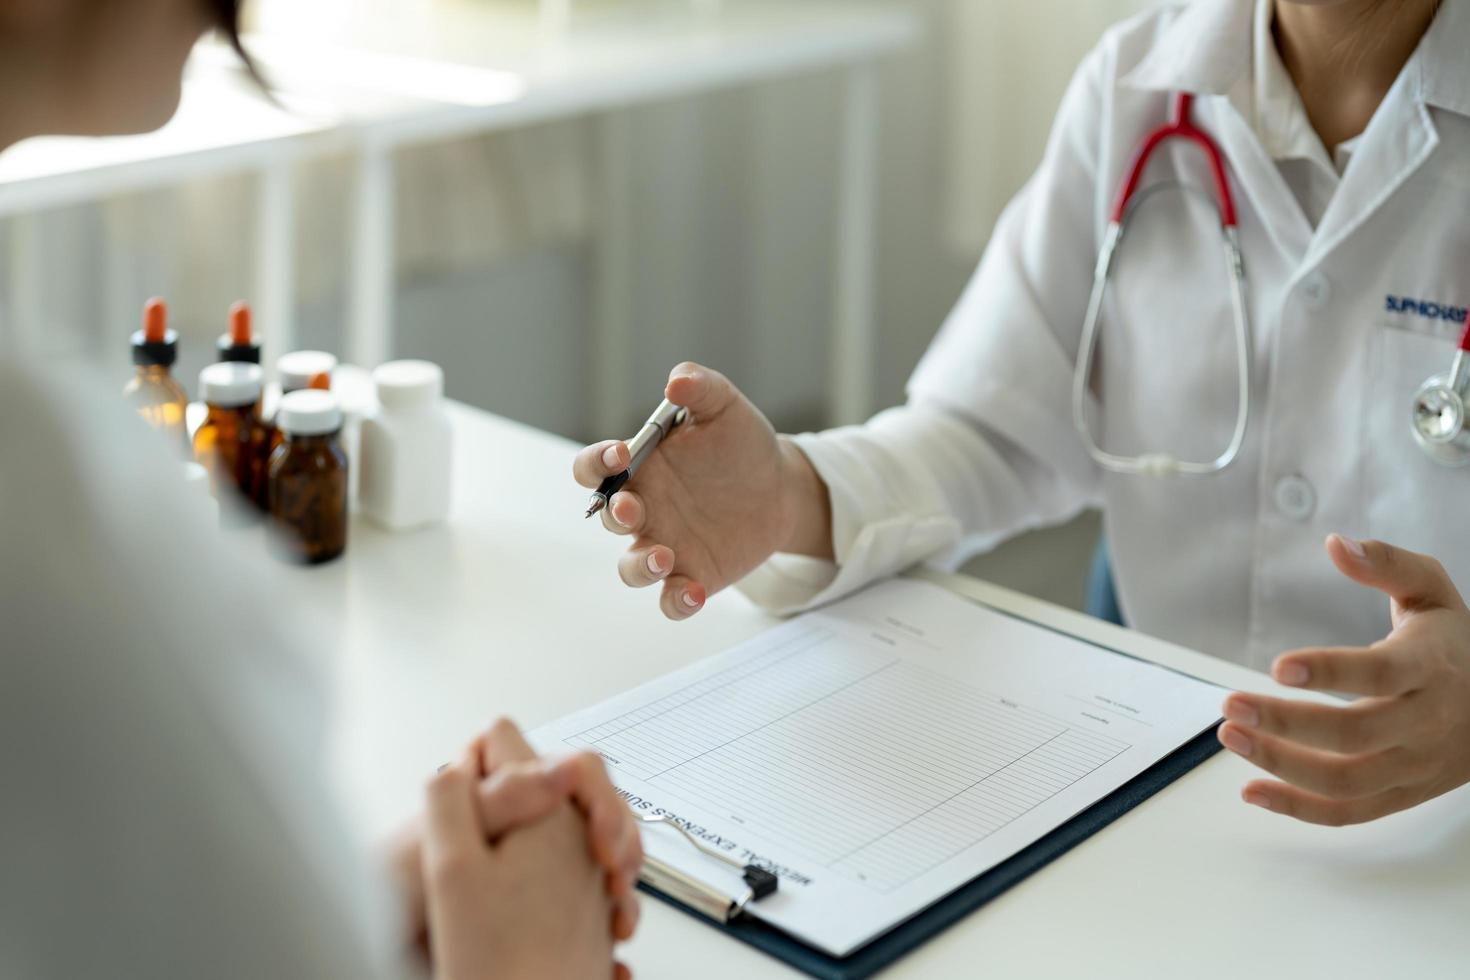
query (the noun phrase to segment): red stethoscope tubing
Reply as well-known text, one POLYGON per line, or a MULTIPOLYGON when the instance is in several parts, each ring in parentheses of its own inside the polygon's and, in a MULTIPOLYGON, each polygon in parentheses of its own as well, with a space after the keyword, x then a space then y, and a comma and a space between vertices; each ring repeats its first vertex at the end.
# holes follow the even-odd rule
MULTIPOLYGON (((1112 471, 1131 473, 1214 473, 1234 461, 1242 443, 1248 415, 1249 326, 1243 310, 1243 274, 1237 237, 1237 215, 1221 152, 1216 142, 1189 119, 1194 96, 1182 91, 1175 94, 1169 121, 1150 132, 1135 150, 1111 209, 1109 233, 1100 256, 1082 336, 1073 388, 1073 419, 1095 461, 1112 471), (1182 463, 1167 455, 1121 457, 1103 451, 1089 432, 1084 405, 1088 384, 1088 368, 1095 350, 1098 316, 1114 252, 1122 238, 1124 223, 1151 156, 1158 147, 1174 137, 1193 142, 1206 157, 1213 178, 1222 229, 1235 278, 1237 324, 1239 331, 1241 401, 1235 434, 1227 450, 1210 463, 1182 463)), ((1415 395, 1413 434, 1431 458, 1445 465, 1470 464, 1470 444, 1464 406, 1470 399, 1470 316, 1467 312, 1450 375, 1430 377, 1415 395), (1426 432, 1420 422, 1424 417, 1434 421, 1451 403, 1457 413, 1453 432, 1426 432)))
POLYGON ((1137 148, 1129 165, 1127 179, 1121 186, 1112 208, 1111 222, 1121 224, 1128 206, 1140 183, 1144 169, 1156 148, 1169 139, 1180 138, 1194 142, 1206 156, 1212 173, 1223 227, 1234 229, 1237 224, 1235 204, 1227 181, 1223 156, 1218 146, 1211 137, 1192 123, 1189 117, 1194 95, 1184 92, 1176 93, 1169 122, 1152 131, 1137 148))
MULTIPOLYGON (((1131 158, 1113 204, 1109 223, 1100 245, 1074 366, 1072 389, 1073 422, 1087 452, 1100 467, 1114 473, 1149 475, 1206 475, 1221 472, 1238 458, 1245 439, 1250 417, 1252 356, 1249 312, 1245 295, 1245 269, 1239 249, 1236 206, 1227 181, 1224 157, 1214 140, 1189 120, 1194 97, 1188 93, 1176 93, 1168 121, 1146 135, 1131 158), (1212 172, 1224 256, 1231 285, 1230 295, 1236 339, 1238 408, 1233 432, 1224 450, 1211 461, 1182 460, 1167 452, 1121 455, 1105 451, 1091 432, 1089 399, 1092 395, 1091 372, 1097 349, 1099 326, 1110 273, 1132 210, 1142 206, 1152 189, 1139 190, 1144 171, 1155 149, 1174 137, 1190 141, 1204 153, 1212 172)), ((1175 180, 1158 184, 1158 188, 1178 185, 1191 192, 1196 190, 1175 180)))
MULTIPOLYGON (((1112 208, 1111 221, 1120 225, 1141 181, 1143 172, 1154 151, 1170 138, 1182 138, 1194 142, 1206 156, 1213 177, 1223 228, 1236 228, 1237 222, 1235 206, 1226 176, 1223 156, 1218 146, 1210 136, 1193 124, 1189 117, 1194 95, 1186 92, 1175 93, 1170 121, 1153 130, 1136 149, 1129 165, 1127 179, 1121 186, 1112 208)), ((1470 354, 1470 313, 1466 319, 1457 348, 1470 354)))

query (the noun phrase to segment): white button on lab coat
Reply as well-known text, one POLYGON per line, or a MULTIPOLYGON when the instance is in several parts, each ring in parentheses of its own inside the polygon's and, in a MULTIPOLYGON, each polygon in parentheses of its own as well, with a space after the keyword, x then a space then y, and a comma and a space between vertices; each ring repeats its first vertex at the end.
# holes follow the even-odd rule
MULTIPOLYGON (((975 276, 910 381, 909 402, 862 425, 798 439, 833 492, 835 567, 778 556, 741 584, 757 600, 782 609, 823 601, 914 562, 1065 518, 1091 504, 1103 505, 1120 601, 1131 626, 1259 668, 1283 650, 1307 644, 1369 643, 1389 630, 1386 599, 1342 578, 1321 549, 1328 532, 1379 538, 1439 557, 1463 591, 1470 586, 1470 524, 1458 502, 1470 498, 1470 470, 1442 469, 1419 452, 1409 431, 1409 400, 1425 377, 1448 369, 1470 284, 1470 13, 1464 0, 1448 0, 1365 131, 1315 227, 1292 192, 1249 120, 1253 12, 1250 0, 1202 0, 1148 13, 1111 30, 1080 68, 1062 103, 1041 168, 1002 216, 975 276), (1101 473, 1071 426, 1069 386, 1095 260, 1119 179, 1141 138, 1167 118, 1171 92, 1195 92, 1193 119, 1222 146, 1237 204, 1255 352, 1253 416, 1240 459, 1219 476, 1155 478, 1101 473)), ((1118 255, 1094 373, 1096 433, 1112 453, 1167 451, 1184 458, 1210 458, 1228 442, 1236 410, 1231 311, 1214 213, 1166 193, 1141 210, 1118 255)), ((1175 140, 1157 154, 1144 180, 1176 179, 1209 187, 1205 160, 1194 146, 1175 140)))
POLYGON ((1330 298, 1330 286, 1325 277, 1319 272, 1315 272, 1302 279, 1299 287, 1302 304, 1307 311, 1318 311, 1324 308, 1330 298))
POLYGON ((1274 498, 1278 510, 1290 520, 1303 521, 1310 517, 1315 507, 1315 493, 1310 483, 1300 476, 1292 475, 1281 479, 1275 486, 1274 498))

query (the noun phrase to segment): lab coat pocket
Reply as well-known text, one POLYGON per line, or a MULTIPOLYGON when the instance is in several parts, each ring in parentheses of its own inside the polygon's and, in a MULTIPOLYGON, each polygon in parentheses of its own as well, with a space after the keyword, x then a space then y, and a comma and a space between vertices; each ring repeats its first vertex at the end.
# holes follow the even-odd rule
POLYGON ((1430 377, 1448 372, 1455 349, 1455 339, 1440 332, 1417 331, 1382 325, 1374 331, 1366 362, 1362 464, 1365 524, 1368 536, 1440 559, 1463 595, 1470 586, 1470 524, 1460 503, 1470 498, 1470 467, 1446 467, 1428 458, 1415 440, 1411 426, 1413 399, 1418 388, 1430 377))

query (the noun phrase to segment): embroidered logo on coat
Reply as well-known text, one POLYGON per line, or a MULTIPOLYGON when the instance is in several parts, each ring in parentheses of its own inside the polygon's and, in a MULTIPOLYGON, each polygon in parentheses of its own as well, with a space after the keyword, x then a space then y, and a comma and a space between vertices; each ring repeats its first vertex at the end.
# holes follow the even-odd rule
POLYGON ((1418 299, 1411 297, 1387 295, 1386 300, 1386 312, 1398 313, 1457 323, 1466 322, 1467 309, 1462 306, 1453 306, 1418 299))

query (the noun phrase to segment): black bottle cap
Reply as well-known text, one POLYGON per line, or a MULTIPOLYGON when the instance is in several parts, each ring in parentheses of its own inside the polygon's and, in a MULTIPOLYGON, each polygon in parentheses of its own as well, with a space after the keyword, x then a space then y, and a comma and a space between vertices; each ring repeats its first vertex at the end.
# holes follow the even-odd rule
POLYGON ((135 331, 131 338, 133 364, 141 365, 172 366, 177 359, 178 337, 176 332, 170 329, 165 331, 162 340, 147 340, 143 330, 135 331))
POLYGON ((237 344, 231 335, 227 333, 222 335, 217 339, 216 346, 219 361, 252 363, 261 364, 261 346, 257 343, 237 344))

